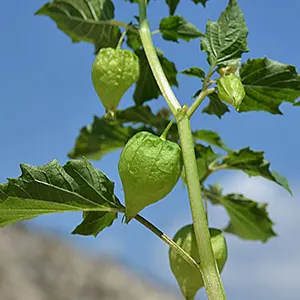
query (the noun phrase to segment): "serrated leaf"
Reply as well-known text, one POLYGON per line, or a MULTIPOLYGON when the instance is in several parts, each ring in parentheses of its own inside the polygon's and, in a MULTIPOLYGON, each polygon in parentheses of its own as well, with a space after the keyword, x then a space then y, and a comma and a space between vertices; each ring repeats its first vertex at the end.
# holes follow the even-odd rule
POLYGON ((73 150, 67 155, 71 158, 80 158, 83 156, 93 159, 97 160, 101 158, 106 154, 119 149, 123 148, 124 146, 131 137, 139 131, 131 127, 125 127, 120 124, 114 124, 109 121, 95 117, 92 124, 84 127, 81 129, 79 137, 76 140, 73 150))
POLYGON ((83 219, 82 223, 77 226, 72 233, 72 234, 85 235, 85 236, 92 235, 95 237, 104 229, 112 225, 115 219, 117 219, 117 213, 107 212, 99 211, 101 212, 91 212, 83 213, 83 219))
MULTIPOLYGON (((153 99, 157 99, 161 93, 152 72, 144 51, 142 50, 137 50, 135 53, 138 55, 140 63, 140 69, 141 71, 139 79, 136 84, 136 88, 133 96, 134 100, 137 105, 141 105, 145 102, 153 99)), ((156 49, 158 56, 160 62, 168 80, 170 85, 178 87, 177 74, 177 70, 175 64, 167 59, 160 50, 156 49)))
POLYGON ((55 160, 41 167, 35 167, 27 165, 21 165, 22 175, 16 179, 9 179, 7 184, 0 185, 0 227, 17 222, 30 219, 38 216, 44 214, 64 212, 85 211, 89 212, 101 211, 115 214, 122 207, 114 193, 114 183, 109 180, 102 172, 94 168, 86 159, 79 161, 70 161, 62 167, 55 160))
POLYGON ((169 7, 169 11, 170 15, 173 15, 174 14, 177 7, 180 1, 181 0, 165 0, 166 3, 169 7))
POLYGON ((202 3, 200 4, 204 5, 202 6, 205 7, 207 2, 209 1, 207 0, 191 0, 196 4, 202 3))
POLYGON ((238 62, 244 52, 248 52, 247 41, 248 30, 244 18, 244 16, 236 0, 230 0, 228 5, 224 12, 221 15, 217 22, 212 22, 210 19, 207 23, 205 37, 201 41, 201 49, 208 54, 208 61, 210 65, 215 66, 234 64, 238 62))
POLYGON ((197 67, 193 67, 191 68, 185 69, 184 71, 180 72, 180 74, 184 74, 184 75, 196 77, 201 79, 205 77, 205 72, 201 69, 197 67))
POLYGON ((230 217, 230 222, 225 231, 236 235, 244 239, 251 240, 259 240, 265 242, 270 238, 276 236, 276 233, 272 230, 273 223, 269 217, 266 208, 267 204, 265 203, 261 204, 252 200, 246 198, 242 195, 238 194, 229 194, 220 199, 222 204, 226 209, 230 217))
POLYGON ((36 12, 36 15, 44 15, 49 17, 56 23, 58 28, 72 38, 73 42, 85 41, 94 44, 96 53, 102 48, 107 47, 111 47, 115 48, 120 37, 120 30, 116 23, 113 22, 114 14, 114 6, 112 0, 54 0, 54 1, 46 3, 43 7, 36 12))
POLYGON ((253 111, 259 111, 261 110, 269 112, 273 114, 282 114, 279 108, 280 105, 283 101, 293 103, 300 95, 300 77, 294 66, 284 64, 265 58, 261 59, 255 59, 249 60, 241 65, 240 72, 241 80, 245 88, 246 95, 240 107, 240 112, 253 111))
POLYGON ((195 139, 202 141, 204 141, 210 144, 220 148, 226 151, 231 151, 225 144, 218 133, 210 130, 199 130, 192 133, 195 139))
POLYGON ((291 193, 291 191, 287 181, 285 177, 281 176, 276 172, 271 172, 269 168, 270 168, 270 163, 264 159, 264 151, 253 151, 248 147, 240 150, 229 153, 227 157, 226 157, 221 164, 227 169, 233 169, 240 170, 244 172, 250 176, 260 176, 265 178, 276 183, 281 186, 291 193))
POLYGON ((165 18, 162 19, 160 23, 159 28, 163 38, 170 41, 178 42, 178 39, 182 39, 188 41, 205 35, 199 31, 195 26, 186 20, 181 16, 176 15, 178 16, 172 16, 165 18))
POLYGON ((231 111, 227 108, 229 107, 221 101, 220 100, 217 93, 215 92, 208 96, 210 100, 209 105, 203 109, 202 113, 210 114, 211 115, 215 115, 220 119, 226 113, 231 111))

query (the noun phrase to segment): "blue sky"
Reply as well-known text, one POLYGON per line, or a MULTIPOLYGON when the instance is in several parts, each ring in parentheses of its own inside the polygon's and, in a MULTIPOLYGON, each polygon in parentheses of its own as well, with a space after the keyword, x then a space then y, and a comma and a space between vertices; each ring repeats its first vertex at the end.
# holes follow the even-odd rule
MULTIPOLYGON (((83 43, 72 44, 69 38, 57 29, 52 21, 44 17, 34 17, 33 13, 45 2, 36 0, 26 1, 9 0, 2 4, 3 13, 0 22, 2 30, 0 54, 1 109, 0 114, 1 141, 0 172, 0 182, 5 182, 6 178, 20 176, 19 163, 41 165, 57 157, 61 165, 67 161, 67 154, 72 147, 81 127, 91 123, 94 115, 103 116, 104 110, 92 87, 90 72, 94 57, 92 45, 83 43)), ((298 216, 300 191, 298 183, 300 179, 299 141, 297 127, 300 109, 285 104, 281 107, 285 116, 275 116, 265 113, 229 113, 220 121, 216 117, 198 114, 193 117, 192 124, 194 128, 204 128, 218 131, 229 146, 237 149, 250 145, 256 150, 265 150, 267 159, 272 162, 271 167, 287 177, 295 194, 293 198, 273 184, 257 178, 251 179, 239 173, 220 173, 210 179, 211 183, 222 183, 226 191, 242 192, 256 200, 270 202, 269 210, 279 236, 264 245, 258 242, 246 242, 228 234, 229 259, 222 275, 229 299, 254 299, 297 300, 300 289, 297 271, 300 267, 299 242, 295 237, 300 224, 298 216)), ((64 214, 41 217, 28 223, 35 228, 56 232, 62 237, 91 252, 96 256, 110 255, 152 278, 176 288, 176 283, 168 267, 166 246, 143 227, 132 221, 127 227, 118 221, 95 239, 68 235, 80 220, 80 214, 64 214)), ((300 10, 300 1, 294 0, 284 2, 277 0, 240 0, 249 30, 249 47, 251 51, 242 59, 264 57, 294 65, 300 70, 298 14, 300 10)), ((180 182, 170 195, 163 201, 144 210, 143 214, 172 237, 181 226, 191 222, 186 191, 180 182)), ((162 49, 170 60, 175 61, 178 71, 197 65, 207 69, 206 56, 199 49, 199 40, 181 44, 165 43, 156 35, 154 44, 162 49)), ((207 18, 216 20, 227 4, 227 0, 209 0, 206 9, 184 0, 177 10, 204 32, 207 18)), ((116 152, 93 164, 116 182, 116 193, 122 200, 122 190, 117 171, 117 162, 120 152, 116 152)), ((180 89, 174 91, 182 103, 191 103, 191 96, 199 88, 197 79, 180 77, 180 89)), ((154 1, 149 10, 152 28, 156 30, 158 20, 168 14, 167 7, 158 3, 163 1, 154 1)), ((137 14, 137 7, 121 1, 115 1, 118 5, 116 14, 118 19, 128 22, 132 14, 137 14)), ((222 208, 210 208, 210 221, 212 226, 225 226, 228 220, 222 208)), ((133 105, 131 88, 122 101, 120 107, 124 108, 133 105)), ((162 98, 149 104, 155 110, 165 105, 162 98)), ((200 294, 205 299, 203 290, 200 294)))

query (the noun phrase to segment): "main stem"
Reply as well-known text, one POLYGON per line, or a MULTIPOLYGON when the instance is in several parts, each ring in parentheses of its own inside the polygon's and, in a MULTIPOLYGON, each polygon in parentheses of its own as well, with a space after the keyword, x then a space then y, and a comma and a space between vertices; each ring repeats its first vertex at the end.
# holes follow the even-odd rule
POLYGON ((202 271, 203 280, 206 288, 207 295, 210 300, 221 300, 226 299, 225 293, 223 287, 213 253, 207 221, 207 219, 202 198, 199 178, 194 149, 194 143, 190 125, 189 117, 188 117, 187 113, 178 121, 178 128, 181 145, 187 184, 191 210, 192 214, 194 230, 200 258, 200 267, 202 271))
POLYGON ((224 290, 214 256, 204 207, 201 193, 200 184, 195 156, 193 138, 188 113, 186 107, 182 108, 171 88, 165 75, 158 58, 153 44, 146 14, 147 5, 146 0, 139 0, 140 20, 140 35, 146 55, 152 71, 159 87, 177 121, 179 134, 181 145, 187 184, 194 227, 195 234, 201 263, 200 266, 206 290, 209 300, 222 300, 226 299, 224 290))

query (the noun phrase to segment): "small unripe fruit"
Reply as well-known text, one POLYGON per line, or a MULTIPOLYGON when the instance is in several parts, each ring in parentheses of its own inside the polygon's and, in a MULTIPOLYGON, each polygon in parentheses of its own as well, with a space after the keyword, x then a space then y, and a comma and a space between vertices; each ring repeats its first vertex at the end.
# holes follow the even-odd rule
MULTIPOLYGON (((170 266, 184 296, 188 300, 193 300, 198 290, 204 286, 202 275, 197 268, 189 264, 174 250, 170 247, 169 256, 170 266)), ((175 235, 173 240, 201 266, 201 262, 199 258, 198 249, 194 232, 193 225, 187 225, 180 229, 175 235)), ((226 241, 221 230, 210 228, 211 241, 214 254, 220 274, 225 264, 227 259, 227 248, 226 241)))
POLYGON ((125 197, 126 210, 125 214, 128 222, 140 212, 145 207, 162 199, 170 193, 176 184, 180 177, 183 165, 182 160, 181 149, 178 144, 161 138, 148 132, 139 132, 130 139, 123 149, 119 162, 118 168, 124 191, 125 197))
POLYGON ((138 80, 140 70, 139 65, 139 58, 131 51, 127 50, 108 48, 102 48, 96 56, 92 69, 92 81, 95 89, 99 97, 107 112, 115 112, 122 97, 129 88, 133 84, 138 80))
POLYGON ((231 74, 220 78, 217 83, 218 85, 218 93, 219 99, 225 102, 234 106, 237 110, 238 111, 241 104, 245 96, 245 91, 243 85, 240 80, 236 75, 232 74, 231 74))

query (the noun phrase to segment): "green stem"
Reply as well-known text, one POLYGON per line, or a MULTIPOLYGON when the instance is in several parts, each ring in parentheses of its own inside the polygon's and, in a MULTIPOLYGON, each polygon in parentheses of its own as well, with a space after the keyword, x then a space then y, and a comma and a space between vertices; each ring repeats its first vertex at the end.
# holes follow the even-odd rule
POLYGON ((209 300, 221 300, 226 299, 225 293, 223 287, 215 260, 212 248, 205 210, 203 204, 201 191, 194 149, 194 143, 189 120, 187 113, 187 114, 178 121, 178 127, 186 176, 186 180, 187 184, 193 221, 196 240, 197 242, 200 260, 201 262, 200 266, 202 270, 204 283, 209 300))
POLYGON ((128 26, 124 31, 121 36, 118 42, 116 49, 120 49, 122 45, 122 43, 130 26, 128 26))
MULTIPOLYGON (((159 229, 145 218, 138 214, 133 218, 147 228, 160 238, 163 241, 168 245, 175 251, 188 263, 192 266, 196 267, 201 273, 201 270, 199 264, 187 253, 170 238, 170 237, 165 234, 159 229)), ((118 208, 118 212, 126 214, 125 213, 125 208, 122 204, 120 208, 118 208)))
POLYGON ((201 91, 201 92, 189 109, 187 113, 189 118, 192 116, 202 102, 205 98, 207 96, 215 91, 215 88, 212 88, 212 89, 201 91))
POLYGON ((149 23, 146 16, 146 0, 139 0, 140 18, 140 30, 139 30, 142 43, 148 60, 152 71, 158 85, 162 94, 166 100, 169 107, 174 116, 177 114, 178 110, 180 110, 181 106, 171 88, 165 75, 159 60, 151 38, 151 33, 149 29, 149 23))
POLYGON ((201 273, 201 270, 199 264, 187 253, 170 238, 155 226, 147 220, 142 217, 143 216, 137 215, 135 218, 136 220, 147 228, 151 231, 167 244, 175 251, 188 263, 192 266, 196 267, 201 273))
POLYGON ((168 133, 172 126, 175 120, 175 118, 173 118, 169 123, 160 137, 161 138, 165 140, 167 139, 168 133))
MULTIPOLYGON (((181 108, 180 104, 176 98, 170 86, 164 73, 156 53, 152 40, 146 13, 147 4, 145 0, 139 0, 140 22, 140 35, 146 55, 152 71, 159 87, 170 109, 174 115, 177 121, 179 134, 180 139, 188 189, 191 210, 192 214, 196 239, 201 263, 200 267, 202 271, 202 275, 209 300, 224 300, 226 298, 214 256, 212 248, 208 226, 203 203, 194 149, 194 144, 187 108, 185 107, 181 108)), ((209 77, 207 76, 204 81, 205 88, 208 82, 209 77)), ((207 75, 211 76, 213 72, 213 67, 207 75)))

